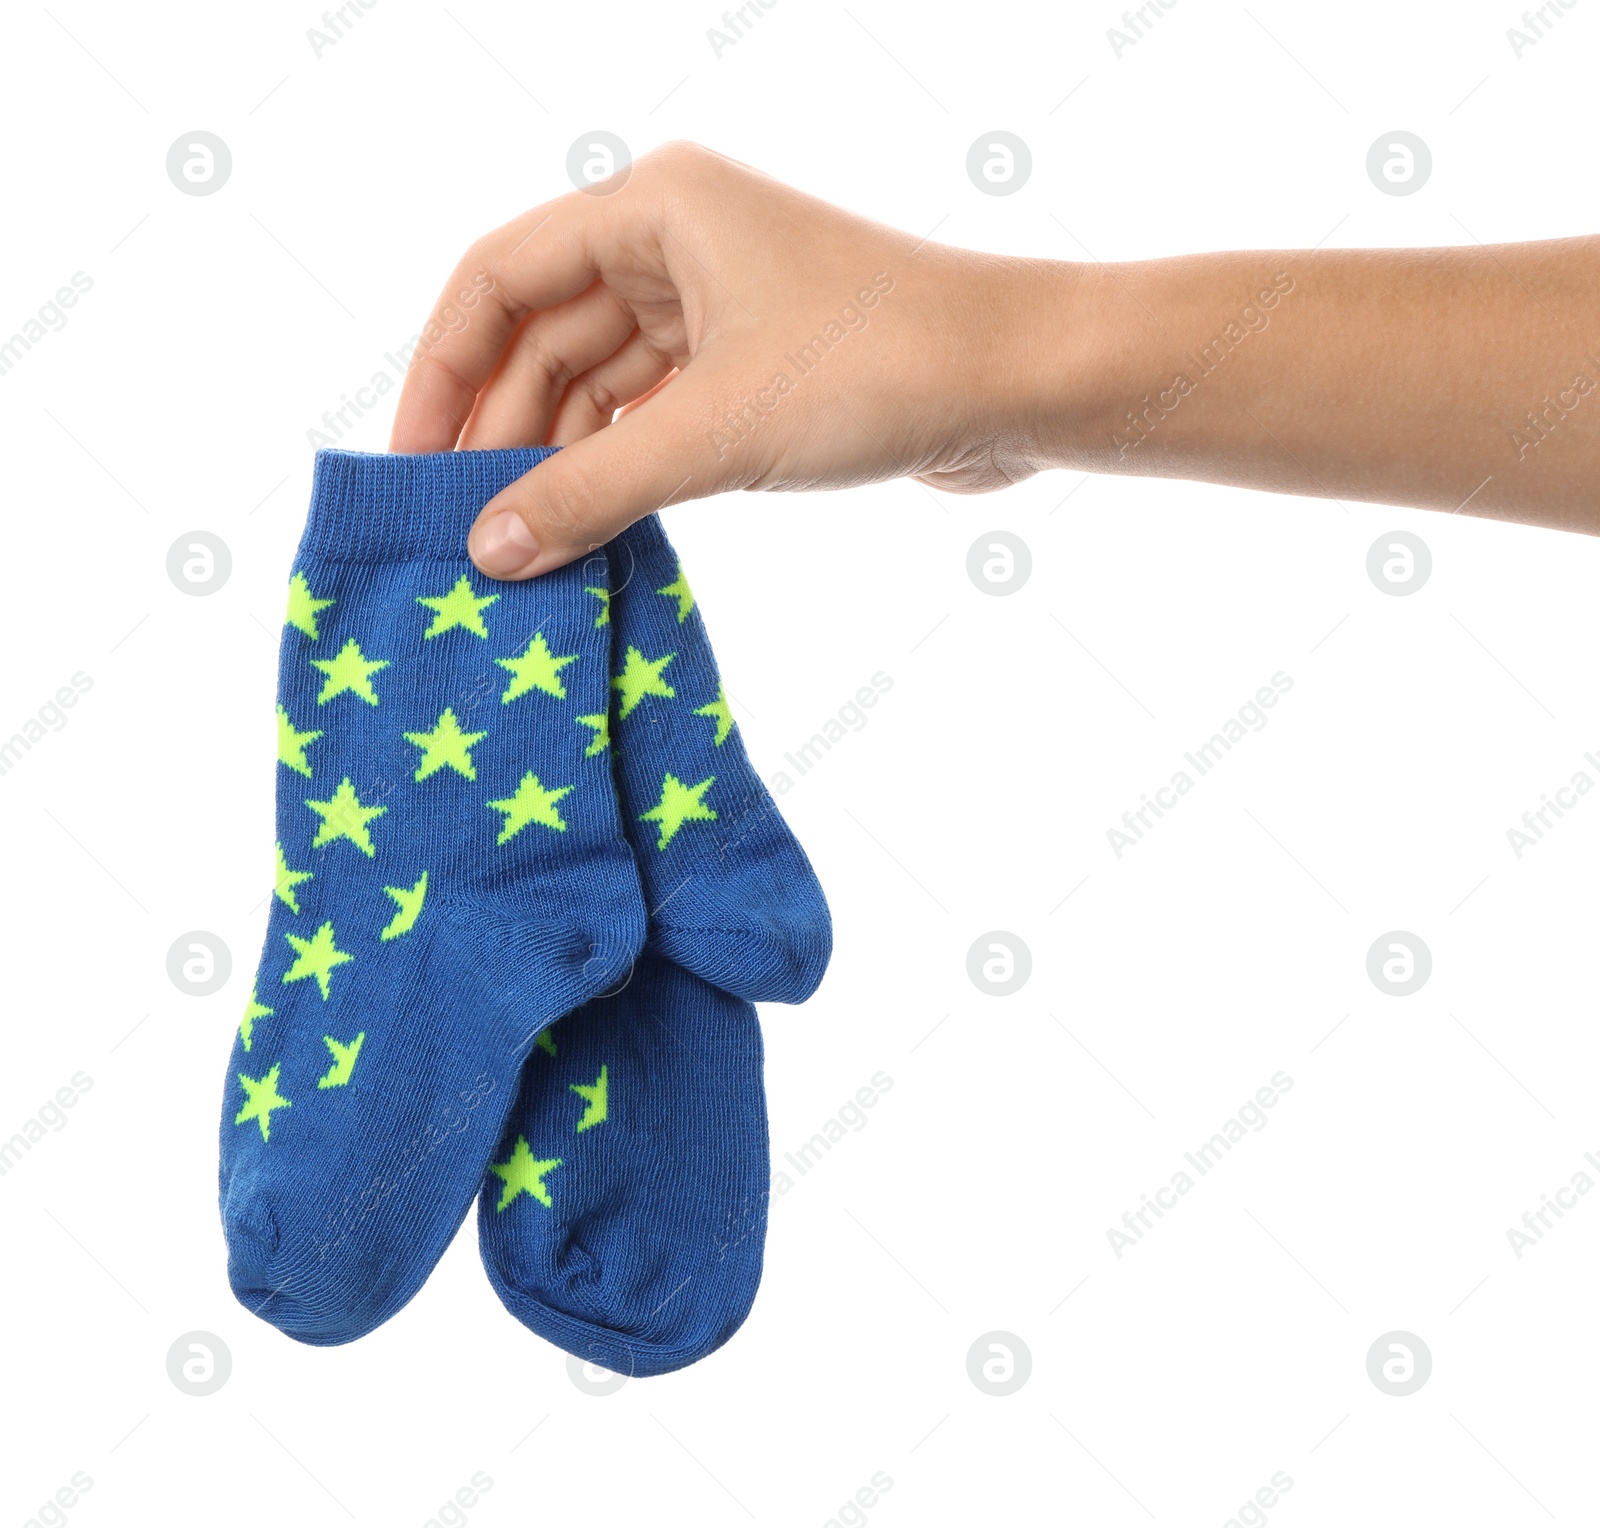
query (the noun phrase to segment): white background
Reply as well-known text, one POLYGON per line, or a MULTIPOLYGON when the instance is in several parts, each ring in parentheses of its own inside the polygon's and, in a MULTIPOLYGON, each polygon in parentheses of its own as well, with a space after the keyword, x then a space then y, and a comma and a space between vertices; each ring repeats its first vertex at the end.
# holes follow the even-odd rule
MULTIPOLYGON (((1600 1195, 1590 1195, 1519 1261, 1505 1232, 1600 1152, 1594 940, 1600 801, 1590 795, 1519 861, 1505 832, 1600 750, 1593 668, 1595 542, 1486 522, 1169 483, 1048 475, 990 499, 951 499, 902 483, 831 496, 732 498, 670 514, 757 765, 768 777, 879 669, 894 682, 881 705, 782 799, 831 896, 838 948, 826 985, 806 1008, 765 1013, 774 1156, 799 1147, 880 1069, 894 1082, 868 1118, 773 1207, 766 1280, 747 1328, 698 1367, 594 1398, 495 1302, 469 1225, 418 1299, 378 1333, 337 1351, 301 1348, 233 1303, 214 1200, 222 1074, 267 915, 276 632, 311 475, 307 431, 413 333, 472 238, 565 189, 568 145, 603 128, 634 149, 688 136, 917 235, 997 251, 1111 260, 1217 248, 1463 244, 1591 232, 1595 178, 1583 160, 1600 5, 1581 2, 1517 59, 1511 3, 1176 5, 1117 58, 1112 3, 935 13, 894 0, 780 1, 718 58, 711 5, 378 4, 317 58, 312 6, 58 3, 8 18, 0 338, 82 270, 93 288, 0 382, 7 513, 0 739, 81 670, 94 687, 0 782, 5 993, 0 1138, 20 1129, 79 1070, 94 1086, 0 1182, 0 1524, 24 1524, 78 1470, 94 1484, 63 1517, 74 1525, 425 1524, 479 1470, 492 1479, 468 1523, 825 1524, 879 1470, 894 1483, 860 1518, 881 1528, 988 1521, 1225 1524, 1279 1470, 1294 1484, 1263 1516, 1275 1525, 1591 1520, 1600 1195), (1294 687, 1254 732, 1132 851, 1115 858, 1106 832, 1280 669, 1294 687), (1225 1161, 1120 1260, 1106 1234, 1279 1069, 1294 1086, 1225 1161), (1033 177, 1012 197, 982 196, 964 172, 973 139, 1003 127, 1031 145, 1033 177), (1380 195, 1364 172, 1373 139, 1402 128, 1429 143, 1435 170, 1416 196, 1380 195), (228 143, 234 171, 215 196, 182 196, 164 172, 169 144, 198 128, 228 143), (207 999, 174 989, 165 952, 184 931, 212 931, 232 950, 232 980, 207 999), (966 975, 968 947, 991 929, 1026 941, 1033 974, 1013 997, 985 996, 966 975), (967 578, 968 547, 997 528, 1026 541, 1034 572, 1019 593, 993 598, 967 578), (1365 572, 1368 547, 1399 528, 1426 540, 1434 573, 1415 595, 1381 593, 1365 572), (234 570, 219 593, 190 598, 165 573, 168 546, 195 529, 226 542, 234 570), (198 1328, 232 1350, 229 1383, 198 1399, 168 1381, 168 1346, 198 1328), (1432 1378, 1403 1399, 1368 1380, 1368 1347, 1397 1328, 1427 1343, 1432 1378), (1432 979, 1403 999, 1368 980, 1367 949, 1395 929, 1432 950, 1432 979), (1027 1344, 1031 1377, 1003 1398, 968 1380, 968 1348, 995 1329, 1027 1344)), ((394 393, 343 442, 383 449, 394 393)))

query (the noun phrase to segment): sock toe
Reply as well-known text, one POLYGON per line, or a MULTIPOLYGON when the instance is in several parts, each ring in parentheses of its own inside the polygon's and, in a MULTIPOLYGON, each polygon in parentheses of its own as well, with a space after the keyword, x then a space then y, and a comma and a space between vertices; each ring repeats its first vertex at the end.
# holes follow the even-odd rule
POLYGON ((280 1313, 288 1313, 293 1302, 285 1296, 273 1272, 279 1248, 278 1230, 270 1214, 258 1201, 246 1200, 240 1203, 230 1202, 224 1209, 224 1229, 228 1253, 228 1278, 235 1297, 250 1311, 278 1324, 280 1313))
POLYGON ((632 1378, 656 1377, 689 1366, 719 1349, 740 1329, 751 1310, 760 1281, 760 1238, 756 1238, 754 1262, 731 1277, 728 1268, 707 1269, 703 1278, 668 1295, 655 1309, 636 1299, 607 1297, 615 1288, 602 1266, 593 1262, 588 1274, 573 1279, 563 1291, 523 1289, 515 1280, 515 1263, 485 1251, 485 1268, 502 1303, 526 1328, 583 1361, 632 1378), (685 1297, 685 1288, 698 1281, 706 1298, 685 1297), (563 1307, 568 1303, 580 1308, 581 1314, 563 1307))
POLYGON ((293 1339, 314 1346, 340 1345, 361 1338, 388 1319, 410 1296, 409 1290, 397 1298, 392 1281, 376 1280, 353 1287, 326 1268, 309 1276, 272 1230, 265 1230, 254 1218, 224 1216, 229 1251, 228 1278, 235 1297, 244 1308, 293 1339))
POLYGON ((488 1275, 506 1308, 536 1334, 589 1362, 632 1377, 668 1373, 715 1351, 739 1329, 752 1307, 761 1275, 770 1183, 760 1028, 755 1008, 646 947, 627 986, 557 1022, 523 1068, 516 1105, 479 1201, 480 1246, 488 1275))

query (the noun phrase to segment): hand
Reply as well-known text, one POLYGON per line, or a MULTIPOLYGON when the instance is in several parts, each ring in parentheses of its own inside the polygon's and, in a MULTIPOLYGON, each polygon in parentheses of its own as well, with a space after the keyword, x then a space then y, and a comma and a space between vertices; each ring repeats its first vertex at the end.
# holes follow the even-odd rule
POLYGON ((390 448, 410 452, 552 444, 567 447, 488 503, 468 539, 471 558, 491 577, 526 578, 568 563, 664 505, 735 489, 787 490, 850 486, 908 475, 947 492, 979 492, 1006 486, 1047 465, 1034 432, 1026 363, 1037 328, 1037 288, 1070 269, 940 247, 840 210, 697 145, 672 144, 648 155, 598 187, 539 206, 472 245, 453 274, 400 397, 390 448), (458 293, 480 294, 462 323, 458 293))
POLYGON ((656 508, 728 490, 842 487, 906 476, 950 492, 1001 488, 1045 467, 1198 479, 1291 493, 1459 511, 1599 533, 1600 405, 1588 400, 1600 385, 1600 237, 1454 249, 1231 252, 1101 266, 988 255, 933 244, 844 212, 695 145, 673 144, 597 186, 537 208, 478 242, 457 267, 406 379, 390 444, 399 452, 556 443, 567 448, 486 505, 468 540, 472 559, 490 576, 522 579, 571 562, 656 508))

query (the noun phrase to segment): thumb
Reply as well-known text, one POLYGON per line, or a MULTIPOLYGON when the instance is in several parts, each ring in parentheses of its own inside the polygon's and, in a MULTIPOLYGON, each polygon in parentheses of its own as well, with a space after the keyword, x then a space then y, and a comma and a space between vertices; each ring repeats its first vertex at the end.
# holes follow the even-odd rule
POLYGON ((482 510, 468 537, 468 553, 479 569, 492 578, 519 580, 545 573, 589 554, 639 519, 671 503, 714 494, 732 486, 730 465, 720 460, 713 424, 720 412, 713 386, 687 371, 613 423, 557 452, 494 497, 482 510))

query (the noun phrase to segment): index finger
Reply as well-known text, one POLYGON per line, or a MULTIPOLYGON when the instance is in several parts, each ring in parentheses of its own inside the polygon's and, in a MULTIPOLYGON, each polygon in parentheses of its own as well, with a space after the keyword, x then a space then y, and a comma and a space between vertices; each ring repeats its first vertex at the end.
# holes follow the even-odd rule
POLYGON ((475 242, 456 266, 422 331, 422 340, 409 365, 391 430, 390 449, 397 452, 427 452, 453 449, 482 385, 489 379, 509 339, 526 316, 579 295, 601 274, 605 209, 596 198, 575 192, 529 211, 475 242))

